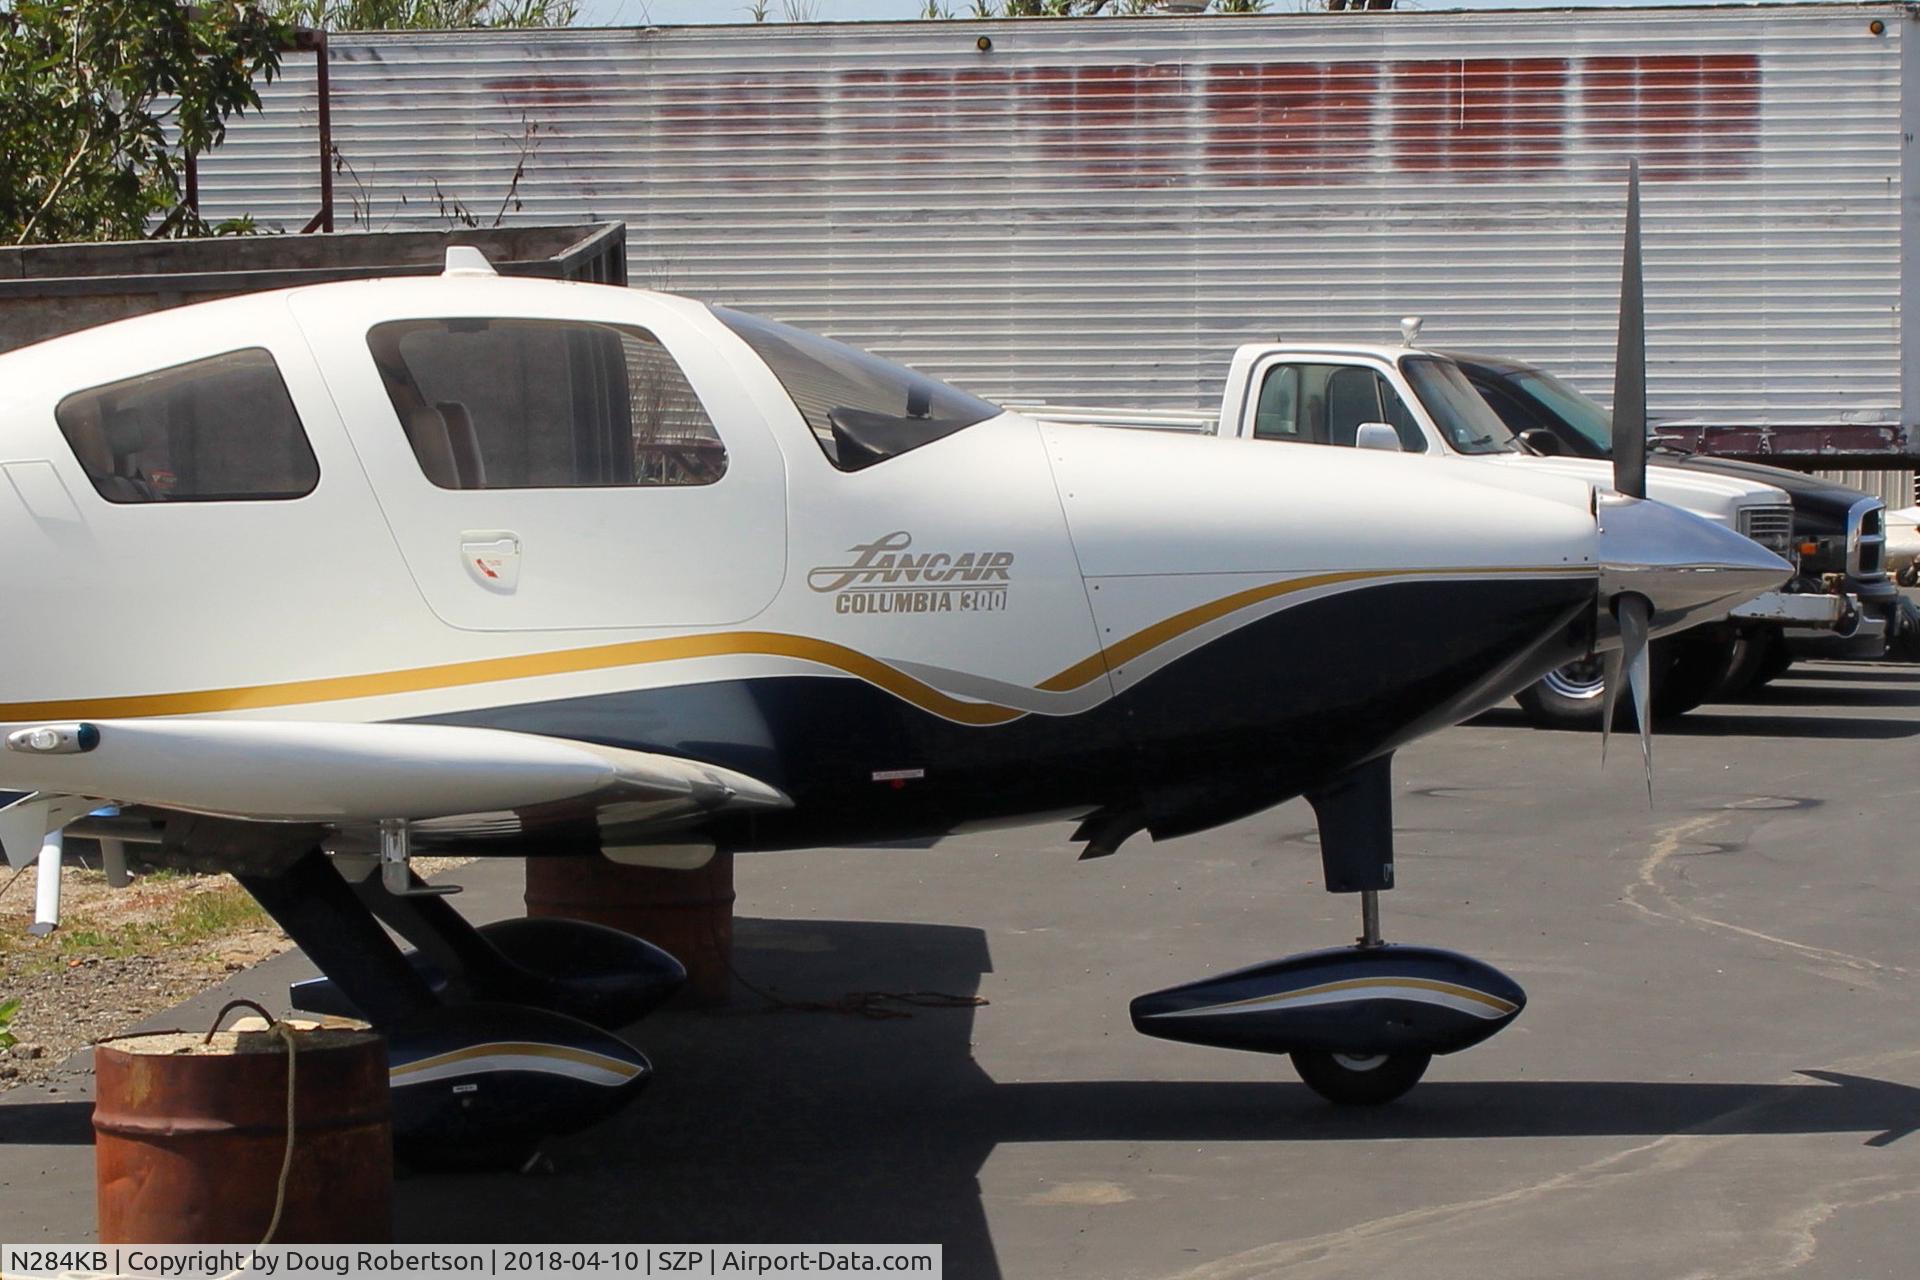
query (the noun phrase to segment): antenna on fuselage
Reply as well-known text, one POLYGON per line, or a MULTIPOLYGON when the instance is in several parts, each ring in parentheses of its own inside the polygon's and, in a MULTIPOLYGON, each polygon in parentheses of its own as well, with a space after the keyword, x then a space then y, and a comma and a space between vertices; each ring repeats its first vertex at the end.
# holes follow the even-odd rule
POLYGON ((455 245, 446 247, 443 276, 494 276, 499 274, 479 247, 455 245))

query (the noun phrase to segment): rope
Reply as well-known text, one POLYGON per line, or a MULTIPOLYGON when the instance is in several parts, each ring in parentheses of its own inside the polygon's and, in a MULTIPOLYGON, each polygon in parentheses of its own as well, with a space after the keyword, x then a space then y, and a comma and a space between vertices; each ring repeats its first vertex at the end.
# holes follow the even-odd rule
POLYGON ((281 1041, 287 1049, 286 1137, 282 1163, 278 1177, 273 1211, 260 1246, 270 1244, 279 1228, 285 1207, 295 1147, 296 1129, 296 1077, 297 1049, 296 1032, 289 1024, 275 1017, 255 1001, 243 998, 230 1001, 220 1009, 201 1043, 209 1044, 227 1015, 236 1009, 245 1008, 252 1010, 268 1022, 267 1034, 281 1041))
POLYGON ((270 1244, 279 1227, 286 1202, 288 1184, 292 1168, 295 1145, 296 1115, 295 1075, 297 1058, 295 1033, 293 1028, 283 1021, 273 1020, 268 1030, 287 1046, 286 1142, 282 1165, 278 1177, 275 1203, 272 1216, 260 1245, 270 1244))

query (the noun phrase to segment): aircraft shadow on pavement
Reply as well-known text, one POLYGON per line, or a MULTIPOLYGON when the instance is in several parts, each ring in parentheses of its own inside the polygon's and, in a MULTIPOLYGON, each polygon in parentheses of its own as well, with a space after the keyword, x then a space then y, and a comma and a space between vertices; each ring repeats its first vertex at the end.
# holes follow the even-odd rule
POLYGON ((1656 735, 1671 737, 1742 735, 1762 737, 1819 739, 1892 740, 1920 736, 1920 720, 1818 714, 1770 715, 1756 711, 1720 715, 1710 706, 1656 723, 1656 735))
MULTIPOLYGON (((1656 737, 1722 736, 1731 734, 1783 738, 1890 740, 1920 736, 1920 720, 1816 714, 1764 714, 1759 703, 1738 704, 1755 709, 1719 714, 1712 703, 1684 715, 1658 720, 1655 727, 1656 737)), ((1465 722, 1469 727, 1530 728, 1526 714, 1516 707, 1498 707, 1465 722)), ((1833 704, 1834 699, 1811 696, 1794 704, 1814 707, 1833 704)), ((1860 706, 1894 706, 1895 698, 1862 698, 1860 706)))
POLYGON ((1774 683, 1809 681, 1838 682, 1861 682, 1920 683, 1920 664, 1863 668, 1858 666, 1830 667, 1802 663, 1793 667, 1790 673, 1774 683))
POLYGON ((1776 683, 1752 691, 1735 700, 1734 705, 1763 708, 1768 706, 1899 707, 1920 706, 1920 688, 1890 687, 1884 684, 1860 685, 1829 683, 1776 683))
MULTIPOLYGON (((616 1120, 549 1147, 557 1168, 547 1176, 410 1177, 399 1184, 397 1222, 411 1240, 779 1242, 940 1242, 951 1276, 1000 1276, 977 1178, 982 1165, 1002 1143, 1275 1142, 1708 1133, 1848 1133, 1884 1145, 1920 1126, 1920 1090, 1890 1082, 1809 1071, 1820 1083, 1475 1082, 1425 1084, 1400 1103, 1375 1110, 1336 1111, 1294 1082, 1285 1064, 1249 1057, 1250 1082, 1110 1081, 995 1082, 970 1055, 974 1013, 964 1008, 918 1008, 911 1019, 879 1020, 833 1013, 759 1012, 757 998, 741 993, 739 1011, 658 1015, 632 1032, 659 1068, 647 1095, 616 1120)), ((786 998, 830 1001, 844 993, 875 989, 972 994, 991 965, 983 932, 956 926, 741 919, 737 922, 738 966, 747 979, 786 998)))
POLYGON ((11 1145, 89 1145, 95 1140, 91 1120, 93 1105, 90 1101, 58 1101, 10 1102, 0 1106, 0 1147, 11 1145))

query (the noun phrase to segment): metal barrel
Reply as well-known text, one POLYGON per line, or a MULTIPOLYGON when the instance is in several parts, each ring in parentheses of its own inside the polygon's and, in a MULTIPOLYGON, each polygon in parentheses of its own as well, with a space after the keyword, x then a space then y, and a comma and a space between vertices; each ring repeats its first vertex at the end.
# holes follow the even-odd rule
POLYGON ((723 1006, 730 997, 734 891, 732 854, 719 851, 703 866, 692 871, 623 866, 597 855, 527 858, 525 901, 529 916, 552 916, 604 924, 631 933, 667 951, 685 966, 689 979, 669 1004, 686 1009, 723 1006))
MULTIPOLYGON (((287 1145, 288 1051, 284 1040, 264 1032, 220 1032, 203 1046, 201 1033, 133 1035, 103 1042, 95 1049, 98 1237, 102 1243, 258 1243, 264 1238, 274 1213, 287 1145)), ((386 1046, 378 1034, 342 1028, 295 1031, 293 1155, 274 1243, 387 1242, 392 1238, 392 1133, 386 1046)))

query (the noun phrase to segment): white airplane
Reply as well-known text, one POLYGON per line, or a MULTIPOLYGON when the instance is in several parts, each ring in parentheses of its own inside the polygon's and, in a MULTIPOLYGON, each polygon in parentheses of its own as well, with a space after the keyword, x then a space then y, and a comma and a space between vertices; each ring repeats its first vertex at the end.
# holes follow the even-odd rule
POLYGON ((660 293, 497 277, 474 250, 451 250, 445 275, 322 285, 218 301, 110 324, 0 356, 0 524, 10 625, 0 632, 0 844, 18 866, 63 828, 161 863, 235 873, 327 976, 300 1003, 361 1012, 390 1037, 398 1133, 419 1153, 502 1151, 592 1120, 640 1088, 649 1064, 619 1035, 678 979, 673 959, 613 930, 551 920, 472 928, 407 867, 419 851, 518 856, 593 852, 640 865, 690 866, 712 854, 946 834, 985 824, 1076 818, 1089 856, 1234 820, 1304 793, 1317 808, 1328 889, 1363 895, 1362 945, 1301 956, 1140 998, 1133 1017, 1151 1035, 1291 1054, 1309 1084, 1335 1101, 1380 1102, 1412 1088, 1431 1057, 1481 1041, 1519 1013, 1520 988, 1478 960, 1380 940, 1377 893, 1393 885, 1389 767, 1395 747, 1487 708, 1595 645, 1643 659, 1645 642, 1779 584, 1789 567, 1749 541, 1671 508, 1587 486, 1382 454, 1042 425, 873 356, 784 326, 660 293), (402 954, 376 916, 420 947, 402 954), (1404 512, 1390 529, 1363 513, 1404 512))

